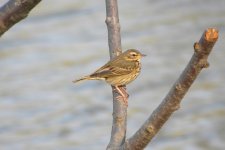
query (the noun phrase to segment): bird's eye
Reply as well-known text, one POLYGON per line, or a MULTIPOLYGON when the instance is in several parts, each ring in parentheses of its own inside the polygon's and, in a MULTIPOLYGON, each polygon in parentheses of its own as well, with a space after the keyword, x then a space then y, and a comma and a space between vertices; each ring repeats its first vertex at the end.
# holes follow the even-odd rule
POLYGON ((136 53, 131 53, 131 56, 135 57, 136 55, 137 57, 136 53))

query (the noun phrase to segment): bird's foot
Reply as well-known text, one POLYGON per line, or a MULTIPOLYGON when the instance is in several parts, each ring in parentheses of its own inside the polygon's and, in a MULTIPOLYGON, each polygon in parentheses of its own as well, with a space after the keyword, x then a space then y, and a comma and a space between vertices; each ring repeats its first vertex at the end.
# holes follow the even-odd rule
POLYGON ((126 98, 129 98, 129 95, 126 90, 126 87, 120 86, 122 87, 119 87, 121 90, 123 94, 126 98))
POLYGON ((115 86, 116 89, 119 95, 116 97, 116 99, 121 100, 122 99, 125 105, 128 106, 128 100, 129 94, 127 94, 126 89, 124 87, 120 86, 115 86))

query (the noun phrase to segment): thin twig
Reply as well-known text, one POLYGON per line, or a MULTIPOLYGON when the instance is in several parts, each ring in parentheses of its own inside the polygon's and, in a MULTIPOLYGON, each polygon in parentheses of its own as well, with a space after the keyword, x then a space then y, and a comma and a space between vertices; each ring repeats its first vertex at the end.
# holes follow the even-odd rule
MULTIPOLYGON (((115 89, 116 88, 112 87, 113 95, 113 122, 110 141, 107 147, 108 150, 117 149, 125 142, 126 132, 127 112, 127 108, 126 104, 123 103, 123 100, 118 99, 118 94, 115 89)), ((110 56, 111 59, 121 53, 121 43, 120 28, 118 12, 117 0, 106 0, 106 21, 108 32, 108 40, 110 56)))
POLYGON ((0 36, 1 36, 10 28, 15 24, 25 18, 26 18, 29 13, 41 0, 9 0, 5 5, 0 8, 0 36))
POLYGON ((212 49, 218 38, 218 33, 217 29, 213 28, 208 28, 203 34, 200 40, 194 44, 194 48, 195 52, 191 59, 189 63, 179 78, 175 83, 169 92, 160 105, 156 108, 152 114, 148 119, 136 133, 130 138, 126 141, 122 148, 122 149, 131 150, 140 150, 144 148, 151 140, 157 133, 163 125, 168 119, 172 114, 174 112, 179 109, 181 100, 187 92, 190 87, 200 72, 203 68, 207 68, 210 64, 206 61, 212 49))

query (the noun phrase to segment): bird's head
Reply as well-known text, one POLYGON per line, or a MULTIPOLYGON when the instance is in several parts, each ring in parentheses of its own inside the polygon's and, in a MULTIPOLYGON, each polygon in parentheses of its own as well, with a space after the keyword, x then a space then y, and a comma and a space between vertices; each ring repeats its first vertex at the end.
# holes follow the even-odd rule
POLYGON ((141 58, 145 56, 147 56, 143 54, 138 51, 139 50, 134 49, 130 49, 128 50, 123 53, 124 55, 124 59, 128 60, 129 61, 140 61, 141 58))

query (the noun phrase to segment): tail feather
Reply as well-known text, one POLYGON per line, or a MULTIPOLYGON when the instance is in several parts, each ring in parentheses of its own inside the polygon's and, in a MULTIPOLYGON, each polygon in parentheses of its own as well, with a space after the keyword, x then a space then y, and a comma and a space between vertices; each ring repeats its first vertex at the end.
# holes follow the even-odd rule
POLYGON ((86 76, 84 77, 83 77, 79 79, 73 81, 71 81, 75 83, 85 80, 90 80, 90 76, 86 76))
POLYGON ((85 76, 79 79, 73 81, 71 81, 75 83, 86 80, 104 80, 104 78, 94 77, 93 78, 90 74, 89 76, 85 76))

